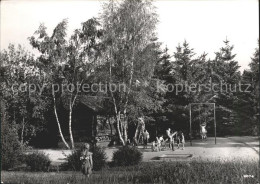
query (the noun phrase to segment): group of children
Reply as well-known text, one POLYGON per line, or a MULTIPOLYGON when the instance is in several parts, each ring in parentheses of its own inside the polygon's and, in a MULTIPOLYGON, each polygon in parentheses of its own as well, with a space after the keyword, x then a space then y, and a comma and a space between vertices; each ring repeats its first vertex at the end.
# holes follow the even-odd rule
POLYGON ((167 138, 165 139, 162 137, 164 136, 156 137, 156 141, 153 141, 152 144, 152 151, 161 151, 162 148, 166 149, 166 143, 169 142, 169 148, 173 150, 174 151, 175 138, 176 136, 176 140, 178 149, 179 149, 181 143, 182 145, 182 150, 184 150, 185 143, 185 139, 184 135, 182 131, 176 131, 172 133, 170 127, 167 131, 166 129, 167 138))

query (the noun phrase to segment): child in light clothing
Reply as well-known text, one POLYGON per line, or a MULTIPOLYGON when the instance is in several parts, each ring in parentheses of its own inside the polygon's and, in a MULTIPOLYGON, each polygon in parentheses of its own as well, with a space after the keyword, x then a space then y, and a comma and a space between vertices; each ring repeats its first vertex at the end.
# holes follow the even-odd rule
POLYGON ((156 141, 158 149, 158 151, 161 151, 161 142, 160 138, 156 137, 156 141))
POLYGON ((144 142, 144 148, 147 148, 147 146, 150 136, 148 131, 146 129, 143 134, 144 142))
POLYGON ((158 151, 158 145, 154 140, 152 143, 152 151, 158 151))
POLYGON ((82 163, 81 169, 82 173, 88 177, 92 174, 93 164, 92 155, 93 153, 89 151, 90 145, 87 143, 85 143, 83 149, 81 153, 80 160, 82 163))
POLYGON ((166 141, 169 139, 164 140, 163 136, 160 136, 159 138, 161 149, 163 146, 166 151, 166 141))
POLYGON ((182 146, 182 150, 184 150, 185 139, 184 136, 183 132, 179 131, 177 135, 177 146, 179 150, 179 145, 181 142, 182 146))

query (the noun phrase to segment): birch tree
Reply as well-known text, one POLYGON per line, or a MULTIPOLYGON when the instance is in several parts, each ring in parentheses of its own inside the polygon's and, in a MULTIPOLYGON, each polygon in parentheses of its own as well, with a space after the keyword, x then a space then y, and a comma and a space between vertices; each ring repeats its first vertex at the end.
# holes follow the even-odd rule
POLYGON ((146 56, 155 56, 155 47, 152 48, 151 45, 156 44, 156 32, 155 32, 157 21, 158 23, 157 15, 151 2, 145 1, 138 1, 127 0, 120 2, 111 1, 104 6, 103 13, 101 16, 102 23, 104 31, 104 41, 107 48, 105 59, 109 64, 109 75, 108 84, 123 84, 126 90, 118 89, 115 91, 110 89, 110 94, 114 108, 114 112, 116 117, 117 131, 120 141, 123 145, 127 140, 127 128, 128 124, 127 119, 128 109, 130 102, 131 94, 132 96, 138 82, 145 82, 150 80, 153 74, 153 69, 157 59, 159 58, 155 57, 151 58, 146 56))
POLYGON ((59 92, 55 92, 56 90, 52 88, 51 92, 53 100, 53 106, 57 124, 62 141, 68 149, 74 149, 74 141, 72 128, 73 111, 82 85, 93 72, 98 62, 100 51, 98 40, 101 36, 102 32, 99 28, 99 22, 94 18, 82 23, 82 27, 80 29, 76 29, 68 41, 66 37, 67 20, 64 20, 56 26, 50 38, 47 34, 45 25, 41 25, 35 33, 35 36, 30 37, 30 42, 33 47, 38 49, 41 53, 39 60, 43 65, 43 71, 47 76, 45 81, 51 84, 59 84, 59 92), (68 107, 69 111, 68 118, 68 129, 71 146, 67 142, 64 137, 59 116, 57 109, 57 96, 61 102, 62 101, 64 105, 68 107), (66 86, 64 91, 64 86, 66 86))

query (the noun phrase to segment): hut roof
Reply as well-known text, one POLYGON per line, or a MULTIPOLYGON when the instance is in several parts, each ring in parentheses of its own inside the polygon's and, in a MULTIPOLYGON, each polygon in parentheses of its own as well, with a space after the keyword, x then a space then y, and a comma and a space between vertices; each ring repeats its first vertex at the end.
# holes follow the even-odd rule
POLYGON ((92 110, 96 113, 103 114, 110 114, 112 113, 111 108, 107 108, 112 104, 110 104, 111 102, 109 97, 95 96, 91 96, 83 95, 79 97, 79 103, 80 103, 86 106, 92 110))

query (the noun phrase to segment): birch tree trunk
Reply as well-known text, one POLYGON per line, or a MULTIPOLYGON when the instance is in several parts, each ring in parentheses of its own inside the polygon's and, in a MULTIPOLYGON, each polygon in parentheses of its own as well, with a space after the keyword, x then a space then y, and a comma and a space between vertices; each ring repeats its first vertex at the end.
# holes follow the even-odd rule
POLYGON ((70 102, 69 116, 69 131, 71 144, 71 148, 74 149, 75 147, 74 146, 74 142, 72 130, 72 105, 70 102))
MULTIPOLYGON (((72 149, 76 148, 75 147, 73 136, 72 127, 72 118, 73 108, 76 100, 78 96, 78 92, 80 91, 77 90, 75 95, 73 99, 73 95, 71 92, 71 95, 69 107, 69 130, 70 138, 72 149)), ((84 80, 81 80, 80 85, 81 86, 84 80)))
MULTIPOLYGON (((127 133, 128 121, 126 121, 126 117, 127 107, 129 99, 129 96, 131 89, 133 78, 134 71, 134 67, 135 51, 135 39, 133 39, 133 46, 132 50, 131 65, 130 74, 129 87, 128 91, 126 93, 126 99, 124 107, 124 134, 125 141, 127 141, 128 136, 127 133)), ((134 33, 135 31, 135 26, 134 28, 134 33)))
POLYGON ((125 122, 124 129, 124 139, 126 143, 128 139, 127 129, 128 125, 127 127, 127 122, 125 122))
MULTIPOLYGON (((121 129, 120 130, 121 125, 120 116, 120 111, 118 111, 118 110, 115 98, 113 93, 111 89, 109 89, 109 90, 111 94, 112 99, 113 101, 114 109, 116 116, 115 115, 116 119, 116 124, 119 140, 123 143, 121 144, 125 145, 125 142, 122 136, 121 129)), ((110 85, 111 83, 111 61, 110 63, 110 85)))
POLYGON ((117 115, 117 119, 116 117, 117 121, 117 126, 118 134, 119 138, 123 145, 125 145, 125 142, 122 136, 122 134, 120 128, 121 124, 120 117, 120 110, 117 115))
MULTIPOLYGON (((113 93, 111 89, 109 89, 113 102, 115 114, 116 114, 116 124, 119 140, 123 143, 121 144, 125 145, 125 142, 122 136, 121 130, 120 129, 121 125, 120 116, 120 111, 118 111, 118 110, 115 98, 113 93)), ((109 75, 110 79, 108 80, 110 80, 109 85, 111 85, 112 81, 112 64, 111 62, 113 61, 110 61, 109 75)), ((113 49, 112 46, 110 52, 112 53, 113 49)), ((110 55, 112 56, 112 54, 110 55)))
MULTIPOLYGON (((115 114, 116 114, 116 127, 118 134, 119 140, 123 143, 121 144, 125 145, 125 142, 122 136, 122 133, 120 129, 121 125, 120 116, 120 110, 117 106, 116 100, 113 93, 111 89, 109 89, 113 102, 115 114)), ((113 84, 112 83, 112 61, 114 60, 113 57, 113 51, 114 53, 113 46, 113 39, 115 39, 114 32, 112 32, 114 31, 110 32, 112 37, 112 43, 110 49, 110 53, 109 70, 109 85, 113 84)), ((112 0, 112 5, 111 12, 113 15, 114 7, 114 1, 112 0)))
POLYGON ((53 93, 54 107, 54 111, 56 120, 58 127, 59 133, 63 142, 68 149, 70 149, 70 147, 66 141, 63 135, 60 124, 56 108, 56 102, 54 94, 53 93))
POLYGON ((128 135, 127 131, 128 127, 128 122, 126 117, 126 113, 124 111, 124 119, 123 126, 124 136, 124 140, 126 143, 128 139, 128 135))
POLYGON ((135 133, 134 137, 134 141, 135 139, 138 144, 139 142, 139 137, 141 137, 137 135, 140 135, 141 131, 140 129, 141 125, 139 121, 141 120, 138 120, 138 121, 135 133))

